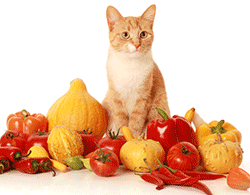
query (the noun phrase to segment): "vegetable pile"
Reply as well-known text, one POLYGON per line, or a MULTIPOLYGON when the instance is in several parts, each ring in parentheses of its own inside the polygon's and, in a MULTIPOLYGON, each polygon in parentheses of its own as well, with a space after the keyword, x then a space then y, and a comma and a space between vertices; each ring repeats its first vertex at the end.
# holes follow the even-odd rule
POLYGON ((134 138, 128 127, 124 126, 116 132, 107 131, 107 116, 100 103, 87 92, 84 82, 80 79, 76 79, 71 82, 70 89, 54 103, 48 111, 47 116, 40 113, 30 114, 26 109, 7 116, 7 130, 0 138, 0 175, 14 169, 24 174, 37 174, 52 171, 52 176, 56 176, 56 170, 65 173, 71 170, 87 169, 90 173, 102 177, 118 176, 117 171, 122 165, 145 181, 154 185, 157 190, 163 190, 165 185, 176 185, 199 189, 206 194, 211 195, 213 190, 208 188, 201 180, 222 179, 231 189, 246 190, 250 187, 250 175, 240 167, 243 157, 243 151, 241 147, 242 135, 233 125, 223 120, 206 123, 193 108, 187 111, 184 117, 176 115, 170 118, 161 108, 155 108, 163 118, 149 122, 146 133, 134 138))

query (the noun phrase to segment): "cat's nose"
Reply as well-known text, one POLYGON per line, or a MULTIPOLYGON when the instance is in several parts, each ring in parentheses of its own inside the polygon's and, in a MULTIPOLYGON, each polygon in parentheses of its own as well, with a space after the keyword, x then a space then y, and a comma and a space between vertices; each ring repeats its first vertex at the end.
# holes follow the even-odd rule
POLYGON ((140 44, 134 44, 134 45, 136 49, 137 50, 140 46, 140 44))

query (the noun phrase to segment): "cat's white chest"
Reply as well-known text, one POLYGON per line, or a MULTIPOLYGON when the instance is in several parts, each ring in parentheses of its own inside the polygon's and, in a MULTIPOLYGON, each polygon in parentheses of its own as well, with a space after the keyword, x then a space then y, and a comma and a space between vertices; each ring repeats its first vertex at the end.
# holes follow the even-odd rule
POLYGON ((146 79, 148 75, 152 69, 153 65, 153 60, 152 60, 145 58, 139 59, 141 58, 127 58, 126 56, 118 54, 115 55, 110 55, 107 61, 107 71, 108 75, 112 81, 114 87, 117 92, 119 93, 122 100, 123 104, 127 110, 128 113, 130 113, 137 100, 139 97, 138 92, 140 88, 140 86, 144 84, 146 79))

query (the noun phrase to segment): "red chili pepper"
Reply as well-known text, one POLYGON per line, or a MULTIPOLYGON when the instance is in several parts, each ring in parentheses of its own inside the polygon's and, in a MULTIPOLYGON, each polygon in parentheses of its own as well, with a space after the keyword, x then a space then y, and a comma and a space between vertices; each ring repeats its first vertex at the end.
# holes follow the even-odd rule
POLYGON ((44 172, 53 171, 53 176, 57 175, 56 174, 56 173, 52 167, 53 164, 52 164, 51 160, 47 157, 35 157, 37 158, 33 158, 39 163, 39 170, 40 172, 44 172))
POLYGON ((158 177, 163 180, 165 184, 180 185, 191 185, 197 182, 198 182, 199 178, 200 177, 194 177, 196 178, 192 177, 180 178, 179 177, 175 178, 166 176, 167 175, 162 174, 158 171, 152 171, 151 174, 157 177, 158 177))
POLYGON ((158 163, 160 168, 159 171, 161 173, 167 176, 175 178, 177 177, 178 178, 187 178, 191 177, 187 175, 183 172, 179 170, 175 170, 167 166, 162 164, 156 156, 155 157, 158 163))
POLYGON ((180 178, 178 177, 172 173, 169 169, 164 166, 163 166, 159 168, 159 172, 171 178, 180 178))
POLYGON ((13 164, 13 168, 14 168, 23 173, 27 173, 32 174, 37 173, 39 169, 39 165, 38 161, 34 158, 25 158, 21 160, 16 162, 13 164))
POLYGON ((0 163, 4 165, 4 172, 5 172, 11 169, 11 165, 9 159, 4 156, 0 156, 0 163))
MULTIPOLYGON (((187 179, 188 175, 183 172, 172 169, 169 167, 162 164, 157 157, 155 157, 158 163, 160 168, 159 171, 161 170, 163 171, 165 170, 161 167, 165 167, 169 169, 175 176, 178 175, 184 178, 186 177, 187 179)), ((204 184, 198 181, 195 183, 194 183, 191 185, 190 186, 203 191, 204 192, 208 195, 212 195, 212 193, 210 189, 204 184)), ((169 172, 166 173, 169 174, 169 172)))
POLYGON ((193 177, 198 176, 200 176, 200 180, 213 180, 221 178, 226 178, 226 176, 222 174, 211 173, 205 172, 188 171, 183 171, 184 174, 185 172, 185 174, 193 177))
POLYGON ((178 177, 184 178, 191 177, 189 176, 183 172, 179 170, 175 170, 174 173, 174 175, 178 177))
POLYGON ((195 183, 191 185, 193 187, 202 191, 208 195, 213 195, 210 189, 204 184, 198 181, 198 182, 195 183))
POLYGON ((139 175, 144 181, 157 185, 156 189, 158 190, 162 189, 164 185, 164 181, 158 177, 151 174, 136 174, 135 172, 135 168, 134 170, 134 174, 139 175))
POLYGON ((22 156, 22 152, 20 148, 7 146, 5 147, 0 147, 0 154, 4 156, 12 162, 15 162, 21 160, 22 157, 25 157, 29 155, 29 154, 25 156, 22 156))
POLYGON ((198 147, 198 144, 196 136, 194 131, 191 125, 187 119, 183 117, 176 115, 175 115, 171 118, 169 118, 167 114, 161 109, 159 108, 155 108, 162 117, 162 119, 160 119, 154 120, 150 122, 147 128, 147 138, 152 140, 159 141, 163 147, 166 153, 167 153, 170 148, 177 143, 182 141, 186 141, 191 143, 197 147, 198 147))
MULTIPOLYGON (((204 184, 198 181, 194 183, 190 185, 190 186, 198 189, 203 191, 204 192, 208 195, 212 195, 212 193, 210 189, 204 184)), ((189 176, 183 172, 179 170, 174 170, 168 167, 167 167, 170 171, 174 173, 174 175, 178 176, 184 179, 188 177, 191 177, 189 176)))

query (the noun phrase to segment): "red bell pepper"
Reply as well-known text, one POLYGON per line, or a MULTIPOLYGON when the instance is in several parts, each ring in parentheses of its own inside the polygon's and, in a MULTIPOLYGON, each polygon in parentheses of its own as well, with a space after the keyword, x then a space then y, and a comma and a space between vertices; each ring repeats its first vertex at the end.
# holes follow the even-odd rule
POLYGON ((33 132, 40 130, 41 132, 44 128, 45 133, 46 132, 48 131, 48 121, 46 117, 42 114, 40 113, 36 113, 31 115, 28 111, 24 110, 17 112, 14 114, 10 114, 7 118, 7 126, 8 130, 11 130, 21 132, 21 133, 29 135, 35 133, 33 132))
POLYGON ((162 146, 167 154, 168 151, 171 147, 179 142, 186 141, 191 143, 197 147, 198 149, 198 144, 196 136, 194 131, 191 125, 187 119, 183 117, 176 115, 175 115, 171 118, 169 118, 167 114, 161 109, 159 108, 155 108, 162 117, 162 119, 159 119, 151 121, 148 125, 147 130, 147 139, 151 139, 157 141, 159 141, 162 146))

